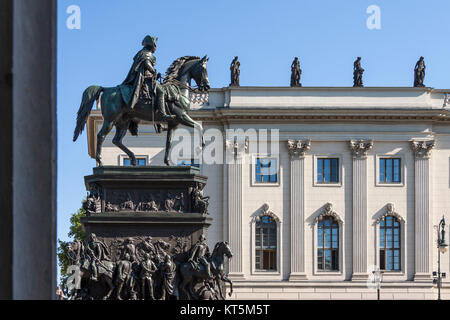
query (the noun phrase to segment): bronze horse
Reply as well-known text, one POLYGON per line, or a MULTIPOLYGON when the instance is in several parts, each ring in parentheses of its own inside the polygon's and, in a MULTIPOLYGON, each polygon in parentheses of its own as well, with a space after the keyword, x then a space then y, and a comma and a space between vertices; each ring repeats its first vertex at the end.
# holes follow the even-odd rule
MULTIPOLYGON (((208 260, 211 266, 211 271, 216 287, 218 287, 220 298, 224 300, 225 297, 222 291, 221 280, 230 284, 230 291, 229 296, 232 296, 233 290, 232 281, 224 274, 224 261, 225 255, 228 259, 232 258, 232 253, 230 248, 228 242, 218 242, 208 260)), ((187 262, 180 265, 179 270, 180 280, 179 291, 181 299, 191 300, 198 298, 194 290, 194 286, 201 281, 205 281, 209 280, 207 273, 203 266, 200 267, 200 270, 196 270, 190 262, 187 262)))
MULTIPOLYGON (((79 276, 81 282, 85 282, 92 281, 91 279, 92 272, 89 267, 90 261, 85 253, 84 244, 80 241, 74 241, 70 246, 68 252, 68 257, 72 265, 79 266, 79 276)), ((106 288, 107 292, 102 298, 105 300, 109 299, 115 287, 113 281, 113 279, 116 267, 116 263, 110 261, 105 260, 97 262, 98 274, 98 281, 106 288)), ((82 299, 82 294, 81 290, 76 289, 73 293, 73 299, 82 299)))
MULTIPOLYGON (((116 132, 112 142, 127 154, 131 161, 131 165, 136 166, 137 162, 135 155, 121 142, 129 129, 136 136, 138 131, 136 125, 139 120, 150 121, 156 123, 161 122, 161 116, 151 103, 138 102, 134 108, 130 109, 125 102, 122 96, 120 87, 105 88, 98 86, 91 86, 84 91, 81 104, 77 116, 77 121, 73 141, 75 141, 84 129, 88 117, 95 101, 100 105, 104 121, 102 127, 97 136, 96 160, 99 166, 102 166, 101 155, 102 145, 106 137, 115 125, 116 132)), ((203 127, 189 116, 190 104, 189 92, 194 90, 190 87, 191 80, 194 79, 200 92, 207 92, 210 87, 207 70, 208 57, 201 58, 190 56, 185 56, 174 61, 167 71, 163 84, 167 109, 170 114, 176 117, 168 122, 168 129, 164 162, 169 166, 169 154, 173 131, 181 124, 193 128, 197 128, 201 134, 201 143, 204 148, 203 127)))

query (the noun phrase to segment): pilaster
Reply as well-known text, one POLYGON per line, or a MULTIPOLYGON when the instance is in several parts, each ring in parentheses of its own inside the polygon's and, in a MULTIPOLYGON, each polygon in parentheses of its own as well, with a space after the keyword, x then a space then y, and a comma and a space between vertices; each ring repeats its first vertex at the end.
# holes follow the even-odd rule
POLYGON ((308 280, 305 273, 305 259, 304 238, 305 202, 304 160, 306 152, 310 150, 311 140, 301 141, 288 140, 287 146, 290 157, 290 188, 291 210, 291 270, 289 280, 290 281, 308 280))
POLYGON ((414 226, 415 232, 415 270, 414 281, 431 280, 431 267, 430 252, 431 236, 430 231, 431 227, 430 222, 430 161, 431 151, 435 145, 435 140, 429 141, 412 141, 411 144, 415 157, 415 222, 414 226))
POLYGON ((352 262, 353 270, 352 281, 365 280, 369 277, 367 269, 367 155, 373 146, 373 140, 350 140, 350 147, 353 158, 352 170, 353 184, 353 202, 352 229, 353 247, 352 262))
POLYGON ((243 209, 243 195, 242 164, 244 154, 248 147, 248 140, 244 141, 234 141, 226 140, 225 144, 227 153, 228 179, 228 240, 234 257, 229 262, 229 276, 233 279, 244 278, 243 269, 243 245, 242 241, 243 229, 242 217, 243 209))

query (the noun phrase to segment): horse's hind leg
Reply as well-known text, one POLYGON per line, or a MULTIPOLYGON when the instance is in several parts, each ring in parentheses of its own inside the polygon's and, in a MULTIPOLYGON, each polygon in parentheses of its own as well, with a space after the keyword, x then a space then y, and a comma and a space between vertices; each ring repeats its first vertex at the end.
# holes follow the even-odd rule
POLYGON ((111 130, 113 125, 112 123, 105 120, 102 127, 97 136, 96 158, 97 163, 100 167, 101 166, 103 165, 101 159, 101 153, 102 145, 106 137, 111 130))
POLYGON ((164 163, 168 166, 170 166, 169 157, 169 155, 171 147, 172 138, 174 129, 178 126, 173 123, 174 122, 168 122, 168 128, 166 142, 166 148, 165 152, 164 163))
POLYGON ((116 133, 114 137, 112 142, 129 156, 130 160, 132 166, 136 166, 137 164, 136 158, 133 152, 132 152, 124 145, 123 145, 122 141, 125 136, 127 132, 128 125, 118 126, 116 124, 116 133))

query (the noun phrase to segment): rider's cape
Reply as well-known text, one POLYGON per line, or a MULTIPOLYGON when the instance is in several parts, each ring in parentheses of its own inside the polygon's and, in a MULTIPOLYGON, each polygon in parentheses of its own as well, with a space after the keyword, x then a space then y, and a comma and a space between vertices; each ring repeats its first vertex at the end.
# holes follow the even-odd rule
POLYGON ((134 58, 134 62, 126 78, 123 83, 119 86, 122 96, 126 104, 131 108, 135 106, 139 99, 140 93, 144 83, 144 78, 146 69, 145 66, 145 62, 148 61, 151 65, 155 65, 155 58, 152 52, 145 48, 144 48, 138 52, 134 58))

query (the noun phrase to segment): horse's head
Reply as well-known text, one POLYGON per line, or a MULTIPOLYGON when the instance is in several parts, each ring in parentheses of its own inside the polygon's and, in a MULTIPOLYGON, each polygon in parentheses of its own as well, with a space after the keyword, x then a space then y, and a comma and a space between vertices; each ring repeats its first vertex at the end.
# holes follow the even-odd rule
POLYGON ((201 59, 198 60, 190 69, 190 75, 195 81, 200 91, 205 92, 209 90, 210 86, 207 69, 207 63, 210 59, 206 56, 201 59))
POLYGON ((175 79, 182 82, 187 82, 185 83, 190 84, 191 79, 194 79, 200 91, 208 91, 210 87, 207 70, 207 63, 209 59, 206 55, 203 59, 195 56, 185 56, 175 60, 166 72, 166 75, 163 82, 169 82, 175 79))
POLYGON ((80 241, 77 240, 69 244, 68 248, 67 255, 72 265, 73 264, 78 264, 80 261, 82 253, 83 253, 82 250, 83 249, 82 244, 80 241))
POLYGON ((225 256, 230 259, 233 255, 232 253, 229 245, 228 242, 218 242, 215 246, 214 250, 218 255, 222 256, 226 255, 225 256))

